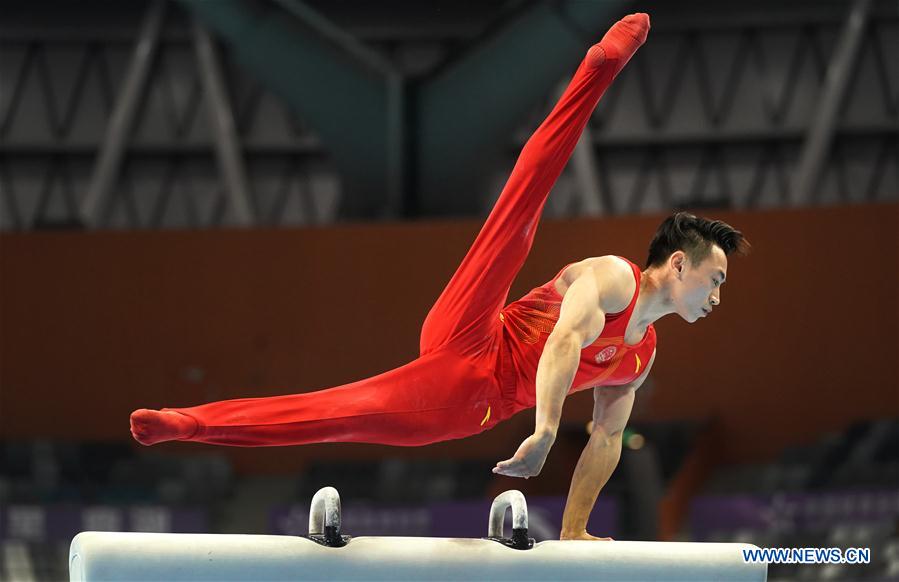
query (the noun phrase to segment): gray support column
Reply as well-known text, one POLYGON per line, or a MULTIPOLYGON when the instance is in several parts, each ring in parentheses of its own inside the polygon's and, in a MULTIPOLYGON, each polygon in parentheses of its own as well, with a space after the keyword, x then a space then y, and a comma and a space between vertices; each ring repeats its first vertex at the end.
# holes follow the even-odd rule
POLYGON ((369 48, 363 43, 341 29, 300 0, 274 0, 277 4, 312 28, 324 39, 348 54, 371 70, 383 75, 386 85, 385 137, 386 149, 386 202, 377 215, 382 218, 395 218, 402 215, 405 185, 404 173, 407 166, 405 146, 405 111, 406 101, 404 77, 391 63, 369 48))
POLYGON ((311 8, 301 0, 273 0, 289 13, 302 21, 310 27, 325 40, 344 51, 366 66, 385 75, 394 71, 392 64, 367 47, 361 42, 332 23, 326 18, 311 8))
POLYGON ((576 0, 537 3, 489 35, 463 57, 416 86, 414 94, 391 64, 298 0, 280 0, 259 4, 241 0, 181 0, 197 17, 231 43, 233 54, 275 93, 286 99, 299 115, 310 122, 335 158, 345 187, 340 212, 343 218, 390 216, 417 204, 407 195, 413 192, 422 199, 421 210, 430 213, 468 213, 478 208, 482 196, 473 195, 495 155, 508 145, 510 135, 561 76, 571 75, 591 44, 599 40, 622 2, 583 2, 576 0))
POLYGON ((407 164, 405 146, 405 111, 406 101, 404 77, 392 64, 361 42, 332 23, 300 0, 273 0, 288 12, 312 28, 324 39, 348 54, 371 70, 379 73, 385 79, 386 101, 385 121, 386 165, 386 201, 378 215, 382 218, 396 218, 402 214, 405 184, 404 174, 407 164))
POLYGON ((398 218, 405 214, 407 190, 412 184, 407 182, 406 178, 409 162, 407 158, 406 119, 406 111, 407 103, 406 86, 404 78, 399 72, 389 72, 387 78, 387 147, 388 177, 387 175, 388 194, 387 203, 381 216, 385 217, 398 218))
POLYGON ((809 203, 812 190, 816 188, 822 174, 822 170, 832 139, 840 108, 846 95, 852 69, 857 63, 864 28, 870 8, 871 0, 854 0, 847 20, 827 71, 823 93, 808 131, 801 154, 790 197, 793 207, 809 203))
POLYGON ((270 3, 259 3, 240 0, 181 0, 181 4, 221 38, 230 43, 231 54, 271 91, 284 99, 299 116, 311 125, 333 157, 341 175, 342 193, 339 212, 342 218, 364 218, 384 215, 399 196, 390 192, 395 183, 390 177, 395 163, 389 156, 398 149, 390 145, 389 113, 389 64, 298 0, 280 0, 270 3))
POLYGON ((117 180, 126 144, 136 116, 136 110, 149 73, 158 44, 159 34, 165 11, 165 0, 156 0, 149 5, 141 27, 140 33, 132 54, 130 66, 108 125, 102 145, 93 169, 89 190, 80 210, 82 221, 86 229, 98 226, 100 208, 108 198, 117 180))
POLYGON ((249 190, 232 111, 224 85, 215 45, 207 31, 196 20, 193 27, 194 43, 206 105, 207 105, 220 174, 230 202, 234 220, 238 226, 249 227, 255 224, 254 213, 249 201, 249 190))

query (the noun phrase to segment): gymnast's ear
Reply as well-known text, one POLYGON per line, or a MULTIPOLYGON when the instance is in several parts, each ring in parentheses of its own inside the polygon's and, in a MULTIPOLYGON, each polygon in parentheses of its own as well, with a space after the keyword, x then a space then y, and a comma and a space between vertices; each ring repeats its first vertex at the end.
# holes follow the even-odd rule
POLYGON ((685 265, 686 257, 685 253, 679 250, 672 253, 670 260, 672 265, 672 266, 676 272, 678 279, 682 276, 685 265))

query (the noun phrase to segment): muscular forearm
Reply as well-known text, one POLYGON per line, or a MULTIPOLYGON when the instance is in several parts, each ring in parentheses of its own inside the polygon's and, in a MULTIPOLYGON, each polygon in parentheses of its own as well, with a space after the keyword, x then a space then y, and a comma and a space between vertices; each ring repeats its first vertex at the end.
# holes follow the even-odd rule
POLYGON ((579 361, 581 348, 576 340, 568 337, 549 337, 540 358, 536 376, 536 426, 535 433, 556 436, 564 401, 575 375, 579 361))
POLYGON ((563 516, 561 538, 573 537, 585 532, 588 519, 599 492, 606 483, 619 462, 622 448, 622 436, 620 432, 610 437, 600 430, 595 430, 591 436, 587 445, 583 451, 574 472, 563 516))

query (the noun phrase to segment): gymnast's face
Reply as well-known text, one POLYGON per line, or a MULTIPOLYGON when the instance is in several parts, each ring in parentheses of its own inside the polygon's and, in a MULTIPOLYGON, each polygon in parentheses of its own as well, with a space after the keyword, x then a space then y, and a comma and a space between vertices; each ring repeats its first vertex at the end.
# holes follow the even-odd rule
POLYGON ((724 282, 727 270, 727 256, 719 246, 713 245, 710 255, 698 265, 693 265, 690 260, 683 251, 676 251, 669 259, 673 280, 671 288, 671 299, 676 312, 687 322, 692 323, 709 314, 714 307, 720 304, 721 286, 724 282))

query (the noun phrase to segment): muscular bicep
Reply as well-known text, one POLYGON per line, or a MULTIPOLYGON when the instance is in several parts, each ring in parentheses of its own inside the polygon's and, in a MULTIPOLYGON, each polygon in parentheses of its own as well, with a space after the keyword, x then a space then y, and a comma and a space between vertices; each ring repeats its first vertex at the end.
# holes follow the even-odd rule
POLYGON ((554 327, 550 337, 559 338, 566 337, 578 342, 582 349, 595 341, 602 332, 605 322, 605 314, 600 306, 600 294, 595 275, 588 269, 568 287, 561 304, 559 319, 554 327))
POLYGON ((594 431, 599 425, 609 436, 623 430, 631 413, 637 390, 645 380, 654 362, 656 355, 655 348, 643 372, 635 381, 623 386, 598 386, 594 388, 594 408, 593 413, 594 431))
POLYGON ((595 401, 593 419, 593 431, 601 430, 606 436, 614 436, 623 431, 630 416, 635 398, 636 388, 629 386, 599 387, 594 389, 594 395, 595 401))

